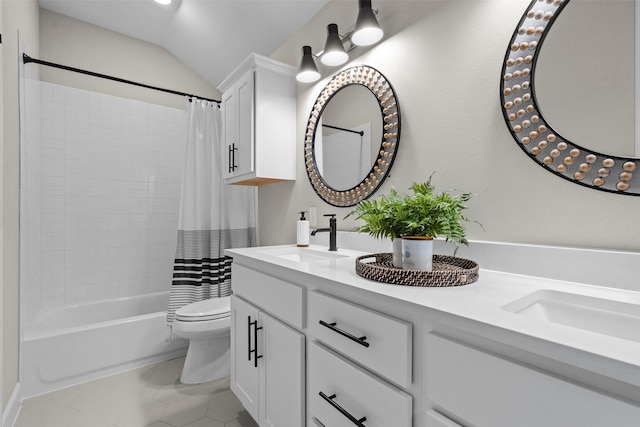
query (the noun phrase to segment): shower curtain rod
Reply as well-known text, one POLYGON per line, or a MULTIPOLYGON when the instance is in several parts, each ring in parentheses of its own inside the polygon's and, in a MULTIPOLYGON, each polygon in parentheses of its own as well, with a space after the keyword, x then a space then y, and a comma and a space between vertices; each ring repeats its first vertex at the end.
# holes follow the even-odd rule
POLYGON ((90 71, 54 63, 33 58, 24 53, 23 54, 23 64, 33 63, 79 73, 127 84, 133 85, 145 88, 182 96, 190 98, 195 98, 217 103, 220 104, 220 100, 211 99, 177 91, 157 87, 124 79, 90 71))

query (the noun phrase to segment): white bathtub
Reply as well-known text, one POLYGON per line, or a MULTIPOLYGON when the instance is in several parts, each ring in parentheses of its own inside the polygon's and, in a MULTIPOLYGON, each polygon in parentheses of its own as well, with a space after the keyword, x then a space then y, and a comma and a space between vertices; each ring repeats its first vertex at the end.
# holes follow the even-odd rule
POLYGON ((29 331, 25 335, 22 345, 22 364, 21 387, 24 397, 32 396, 132 368, 186 354, 188 341, 180 339, 165 343, 166 312, 169 292, 151 294, 68 306, 45 310, 38 315, 29 331))

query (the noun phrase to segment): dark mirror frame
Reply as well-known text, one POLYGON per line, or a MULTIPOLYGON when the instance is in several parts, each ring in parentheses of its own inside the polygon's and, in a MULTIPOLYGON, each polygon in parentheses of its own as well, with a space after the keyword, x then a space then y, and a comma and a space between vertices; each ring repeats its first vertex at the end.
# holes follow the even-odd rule
POLYGON ((304 143, 304 152, 305 166, 310 183, 320 198, 330 205, 341 207, 350 207, 372 196, 388 176, 395 159, 400 140, 401 121, 399 104, 395 92, 386 77, 372 67, 362 65, 346 69, 334 75, 317 97, 309 116, 304 143), (337 190, 328 185, 319 172, 315 157, 314 143, 318 122, 330 100, 342 89, 351 85, 361 85, 367 88, 375 97, 379 105, 384 129, 377 157, 369 172, 360 183, 352 188, 344 190, 337 190))
POLYGON ((548 33, 559 15, 571 0, 531 0, 512 37, 504 59, 501 77, 501 99, 503 115, 508 128, 521 149, 532 159, 545 169, 564 179, 583 186, 612 193, 636 196, 640 195, 640 174, 634 173, 638 165, 638 159, 606 154, 587 149, 557 133, 540 112, 535 93, 535 68, 539 52, 548 33))

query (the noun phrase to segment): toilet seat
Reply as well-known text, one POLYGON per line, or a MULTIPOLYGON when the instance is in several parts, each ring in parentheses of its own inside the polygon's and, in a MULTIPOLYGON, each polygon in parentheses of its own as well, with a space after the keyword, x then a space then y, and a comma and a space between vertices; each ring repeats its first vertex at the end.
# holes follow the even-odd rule
POLYGON ((214 298, 189 304, 175 311, 175 318, 177 321, 188 322, 199 322, 223 319, 230 317, 230 297, 214 298))

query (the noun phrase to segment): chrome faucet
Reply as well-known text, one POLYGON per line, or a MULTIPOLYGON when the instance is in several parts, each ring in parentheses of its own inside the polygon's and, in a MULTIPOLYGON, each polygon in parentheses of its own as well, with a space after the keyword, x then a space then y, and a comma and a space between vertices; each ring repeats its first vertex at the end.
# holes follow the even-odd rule
POLYGON ((312 236, 315 236, 317 232, 330 232, 330 240, 329 251, 337 251, 337 222, 336 217, 335 219, 336 214, 325 214, 324 217, 330 217, 329 223, 330 227, 328 228, 324 228, 314 229, 311 233, 312 236))

